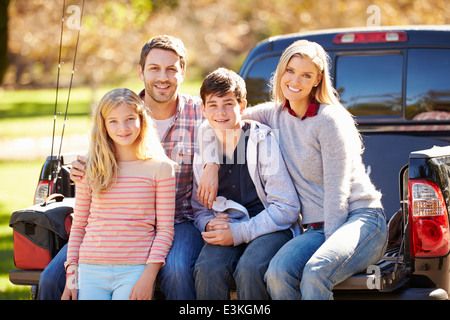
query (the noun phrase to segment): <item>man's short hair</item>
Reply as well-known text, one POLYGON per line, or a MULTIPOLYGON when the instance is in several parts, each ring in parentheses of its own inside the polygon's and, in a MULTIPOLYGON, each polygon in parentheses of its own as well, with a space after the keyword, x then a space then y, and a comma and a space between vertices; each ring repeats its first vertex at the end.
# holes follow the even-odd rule
POLYGON ((186 48, 181 40, 172 36, 166 35, 160 35, 152 38, 142 47, 139 64, 143 70, 144 69, 147 56, 151 49, 157 48, 165 50, 169 50, 172 51, 178 55, 180 60, 180 64, 183 71, 186 67, 186 48))

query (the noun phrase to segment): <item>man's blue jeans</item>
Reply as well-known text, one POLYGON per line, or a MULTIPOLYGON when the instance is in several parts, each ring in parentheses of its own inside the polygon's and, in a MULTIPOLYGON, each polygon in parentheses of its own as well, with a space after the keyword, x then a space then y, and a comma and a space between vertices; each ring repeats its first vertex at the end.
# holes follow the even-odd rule
POLYGON ((272 260, 266 273, 266 278, 268 290, 273 299, 287 300, 294 299, 316 300, 333 299, 332 290, 334 286, 378 261, 384 253, 387 243, 387 230, 386 219, 381 209, 360 209, 350 212, 346 222, 325 241, 324 228, 316 229, 311 227, 304 233, 294 238, 281 248, 272 260))
MULTIPOLYGON (((172 247, 166 259, 166 263, 160 271, 158 276, 161 283, 161 290, 167 300, 190 300, 196 298, 193 274, 195 263, 204 243, 200 233, 192 222, 183 222, 175 225, 175 234, 172 247)), ((59 252, 41 274, 38 297, 39 300, 58 300, 61 298, 65 284, 65 272, 64 265, 67 255, 67 244, 59 252)))
POLYGON ((267 300, 269 297, 264 280, 264 275, 271 259, 282 246, 292 238, 292 233, 289 229, 260 236, 249 243, 236 246, 224 246, 205 244, 198 258, 194 272, 197 295, 197 299, 202 300, 224 300, 230 298, 230 290, 233 284, 236 283, 237 298, 241 300, 267 300))

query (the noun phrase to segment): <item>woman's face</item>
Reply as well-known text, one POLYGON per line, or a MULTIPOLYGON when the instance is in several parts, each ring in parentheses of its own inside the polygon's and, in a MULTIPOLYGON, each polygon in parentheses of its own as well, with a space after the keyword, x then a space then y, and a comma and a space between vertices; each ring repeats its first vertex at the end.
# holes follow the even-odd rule
POLYGON ((310 59, 296 56, 293 56, 288 63, 286 69, 281 78, 281 87, 284 97, 292 104, 305 103, 309 104, 309 100, 310 94, 314 86, 317 86, 320 82, 322 76, 319 72, 316 67, 310 59))

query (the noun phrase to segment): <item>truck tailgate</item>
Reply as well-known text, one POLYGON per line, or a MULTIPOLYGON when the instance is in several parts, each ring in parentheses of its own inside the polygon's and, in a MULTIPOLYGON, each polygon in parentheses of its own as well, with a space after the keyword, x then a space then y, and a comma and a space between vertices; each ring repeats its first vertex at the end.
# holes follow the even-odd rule
POLYGON ((400 247, 388 247, 385 254, 382 259, 379 260, 377 264, 369 267, 366 272, 362 272, 354 275, 343 282, 335 286, 333 290, 377 290, 383 292, 390 292, 402 286, 408 279, 408 270, 402 262, 402 255, 399 256, 400 247))

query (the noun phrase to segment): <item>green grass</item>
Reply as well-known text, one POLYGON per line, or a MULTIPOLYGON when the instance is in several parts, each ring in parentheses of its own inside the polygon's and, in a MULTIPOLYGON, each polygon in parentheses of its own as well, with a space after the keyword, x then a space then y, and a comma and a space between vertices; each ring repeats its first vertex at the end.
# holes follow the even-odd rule
POLYGON ((0 162, 0 175, 2 179, 0 186, 0 300, 6 300, 29 299, 30 295, 30 287, 26 286, 15 286, 9 280, 9 270, 15 269, 13 258, 13 245, 12 230, 9 226, 9 220, 13 211, 30 206, 32 203, 36 184, 42 163, 42 161, 34 161, 30 162, 0 162))

